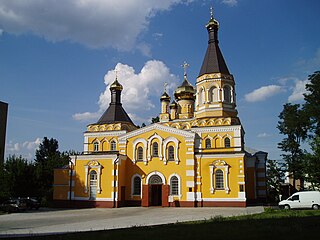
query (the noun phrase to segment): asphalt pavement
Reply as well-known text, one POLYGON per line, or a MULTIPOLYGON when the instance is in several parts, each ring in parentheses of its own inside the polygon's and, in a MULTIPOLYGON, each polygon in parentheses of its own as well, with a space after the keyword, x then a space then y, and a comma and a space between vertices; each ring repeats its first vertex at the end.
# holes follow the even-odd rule
POLYGON ((152 207, 145 208, 143 207, 131 207, 111 209, 107 208, 75 209, 41 209, 38 211, 31 211, 0 215, 0 238, 21 236, 40 235, 58 234, 74 232, 101 230, 124 228, 139 226, 147 226, 190 221, 210 219, 216 216, 235 216, 259 213, 264 211, 263 206, 256 206, 244 208, 211 208, 207 207, 201 208, 174 208, 152 207))

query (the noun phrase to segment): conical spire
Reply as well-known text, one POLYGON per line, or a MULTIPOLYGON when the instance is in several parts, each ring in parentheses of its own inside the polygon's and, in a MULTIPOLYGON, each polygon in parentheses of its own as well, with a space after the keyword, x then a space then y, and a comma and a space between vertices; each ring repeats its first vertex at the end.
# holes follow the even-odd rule
POLYGON ((101 117, 98 121, 97 124, 105 124, 114 123, 125 122, 133 124, 132 120, 130 118, 124 109, 123 109, 121 101, 121 91, 123 90, 123 86, 118 82, 117 75, 117 70, 116 73, 116 77, 114 82, 110 85, 111 97, 111 101, 108 108, 101 117))
POLYGON ((214 18, 213 14, 213 10, 211 7, 210 18, 210 19, 206 26, 209 35, 208 46, 199 75, 199 77, 205 74, 216 73, 221 73, 230 75, 230 74, 224 59, 219 47, 218 33, 219 25, 218 21, 214 18))

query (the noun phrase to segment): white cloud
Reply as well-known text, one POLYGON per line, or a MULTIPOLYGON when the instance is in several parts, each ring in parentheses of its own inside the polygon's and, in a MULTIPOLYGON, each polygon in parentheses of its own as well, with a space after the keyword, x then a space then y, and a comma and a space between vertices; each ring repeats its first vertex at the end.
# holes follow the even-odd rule
POLYGON ((231 7, 237 6, 238 2, 238 0, 222 0, 222 3, 231 7))
POLYGON ((0 37, 2 35, 4 31, 2 30, 4 29, 0 29, 0 37))
POLYGON ((41 138, 37 138, 33 141, 26 141, 22 143, 21 143, 10 141, 6 145, 6 156, 11 155, 21 156, 29 160, 33 160, 33 159, 35 155, 35 151, 39 146, 41 142, 41 138))
POLYGON ((295 86, 293 87, 293 91, 291 95, 288 97, 288 101, 290 102, 294 102, 303 100, 304 98, 303 94, 306 93, 306 87, 305 89, 306 84, 310 81, 306 80, 298 80, 295 82, 295 86))
POLYGON ((106 87, 103 93, 100 94, 99 101, 99 108, 98 112, 91 113, 87 112, 74 114, 73 117, 76 120, 91 120, 99 115, 99 116, 108 108, 111 98, 109 86, 115 79, 115 69, 117 69, 118 81, 123 85, 122 98, 122 102, 125 109, 135 123, 140 123, 145 122, 146 124, 151 117, 147 115, 149 110, 159 107, 160 111, 159 99, 163 91, 164 81, 169 84, 167 88, 169 91, 175 89, 178 83, 178 77, 170 73, 169 68, 161 61, 155 60, 151 60, 145 63, 145 64, 139 73, 136 73, 134 68, 126 64, 118 63, 114 69, 108 71, 104 78, 104 80, 106 87))
POLYGON ((110 47, 122 50, 128 50, 132 49, 136 42, 137 36, 148 27, 150 20, 157 12, 168 10, 176 4, 183 3, 188 3, 192 0, 116 0, 65 0, 61 2, 54 0, 34 0, 22 1, 2 0, 0 3, 0 18, 1 28, 6 32, 15 34, 32 33, 54 42, 68 40, 86 45, 93 48, 101 48, 110 47))
POLYGON ((264 138, 272 136, 273 135, 265 133, 261 133, 256 136, 259 138, 264 138))
POLYGON ((282 86, 274 85, 267 85, 269 86, 264 86, 257 89, 245 95, 245 100, 249 102, 263 101, 279 93, 284 91, 284 89, 282 86))

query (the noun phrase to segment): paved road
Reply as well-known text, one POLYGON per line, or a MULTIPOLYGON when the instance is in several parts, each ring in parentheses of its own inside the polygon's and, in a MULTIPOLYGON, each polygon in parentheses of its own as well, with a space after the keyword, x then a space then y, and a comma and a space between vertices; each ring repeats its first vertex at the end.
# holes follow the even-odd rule
POLYGON ((232 216, 258 213, 263 212, 263 207, 236 208, 171 208, 151 207, 147 208, 137 207, 110 209, 95 208, 89 209, 55 210, 51 209, 43 209, 39 211, 0 215, 0 238, 12 236, 23 236, 31 234, 54 234, 70 232, 124 228, 135 226, 146 226, 197 220, 209 219, 215 216, 232 216))

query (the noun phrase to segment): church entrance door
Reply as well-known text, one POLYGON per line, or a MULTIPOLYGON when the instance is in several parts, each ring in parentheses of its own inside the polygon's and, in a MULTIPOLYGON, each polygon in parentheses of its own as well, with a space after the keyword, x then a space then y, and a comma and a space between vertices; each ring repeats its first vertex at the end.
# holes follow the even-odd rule
POLYGON ((149 194, 150 206, 161 206, 162 204, 162 180, 160 176, 158 175, 153 175, 149 180, 149 194))

